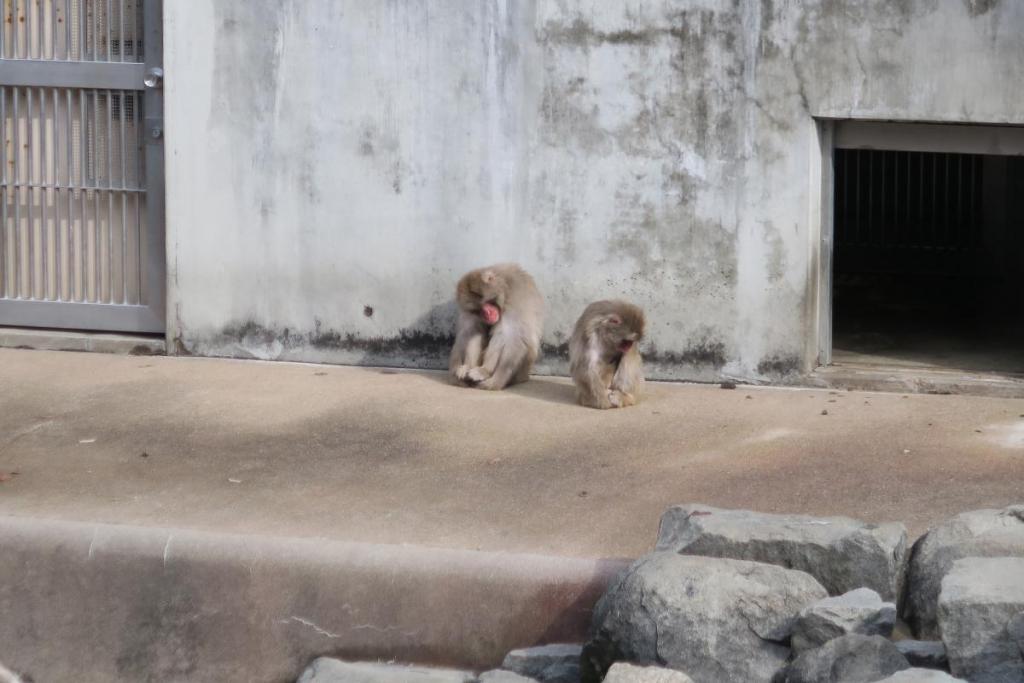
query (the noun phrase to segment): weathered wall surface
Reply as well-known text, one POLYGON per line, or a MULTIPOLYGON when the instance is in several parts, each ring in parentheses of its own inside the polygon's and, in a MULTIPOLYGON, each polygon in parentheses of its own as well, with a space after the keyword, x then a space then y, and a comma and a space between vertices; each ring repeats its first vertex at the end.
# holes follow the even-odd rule
POLYGON ((546 370, 559 371, 561 346, 581 308, 592 299, 625 296, 646 307, 651 320, 644 352, 655 377, 781 379, 807 370, 812 358, 813 303, 808 296, 813 260, 814 159, 820 155, 814 117, 1024 124, 1024 111, 1014 84, 1024 76, 1024 3, 1008 0, 791 0, 581 0, 349 2, 260 0, 179 0, 166 4, 168 249, 170 274, 169 335, 180 353, 427 366, 444 364, 454 316, 450 300, 456 278, 467 269, 498 260, 517 260, 535 275, 548 301, 546 370))

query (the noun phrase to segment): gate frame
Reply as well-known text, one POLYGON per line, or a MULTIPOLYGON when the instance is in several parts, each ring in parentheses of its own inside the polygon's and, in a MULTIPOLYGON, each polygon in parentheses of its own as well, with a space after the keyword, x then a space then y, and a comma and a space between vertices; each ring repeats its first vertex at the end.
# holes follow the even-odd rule
POLYGON ((811 145, 810 172, 810 233, 811 245, 808 299, 810 306, 810 337, 805 362, 808 372, 832 363, 833 258, 834 183, 833 166, 834 149, 863 149, 975 154, 1005 156, 1024 156, 1024 126, 1002 124, 815 118, 813 124, 818 146, 811 145))
POLYGON ((167 285, 164 146, 162 83, 152 88, 145 84, 146 73, 163 69, 163 0, 142 0, 144 63, 103 62, 68 62, 44 60, 0 60, 0 85, 11 86, 74 88, 84 90, 138 90, 142 97, 144 118, 142 122, 145 150, 145 229, 140 231, 140 239, 145 239, 146 251, 141 256, 139 266, 146 273, 140 284, 140 304, 123 304, 33 300, 29 299, 0 299, 0 326, 52 328, 71 331, 94 331, 166 334, 167 285))

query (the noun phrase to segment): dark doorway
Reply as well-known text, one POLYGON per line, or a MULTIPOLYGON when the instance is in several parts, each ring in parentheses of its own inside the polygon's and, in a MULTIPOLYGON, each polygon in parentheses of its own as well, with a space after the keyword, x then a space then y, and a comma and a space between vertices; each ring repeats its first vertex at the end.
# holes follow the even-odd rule
POLYGON ((836 149, 834 155, 833 363, 940 368, 1024 375, 1024 158, 994 155, 863 149, 836 149))

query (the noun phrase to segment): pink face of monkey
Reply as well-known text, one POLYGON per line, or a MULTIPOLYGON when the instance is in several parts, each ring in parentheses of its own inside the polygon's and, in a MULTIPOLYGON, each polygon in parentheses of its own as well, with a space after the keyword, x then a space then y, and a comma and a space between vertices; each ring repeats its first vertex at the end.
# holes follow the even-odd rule
POLYGON ((500 320, 501 314, 500 309, 494 303, 486 303, 481 306, 480 316, 487 325, 494 325, 500 320))

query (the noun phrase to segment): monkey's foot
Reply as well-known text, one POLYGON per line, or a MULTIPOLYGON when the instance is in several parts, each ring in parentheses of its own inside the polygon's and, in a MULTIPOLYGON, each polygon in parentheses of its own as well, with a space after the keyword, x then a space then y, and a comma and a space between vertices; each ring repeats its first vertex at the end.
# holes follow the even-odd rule
POLYGON ((468 370, 465 376, 466 380, 473 383, 481 383, 488 379, 491 376, 481 367, 473 367, 468 370))
POLYGON ((467 376, 470 370, 470 366, 465 364, 464 364, 457 367, 454 373, 455 378, 460 381, 467 381, 467 376))
POLYGON ((505 385, 497 382, 495 377, 491 376, 477 384, 476 388, 493 391, 497 391, 503 389, 505 385))

